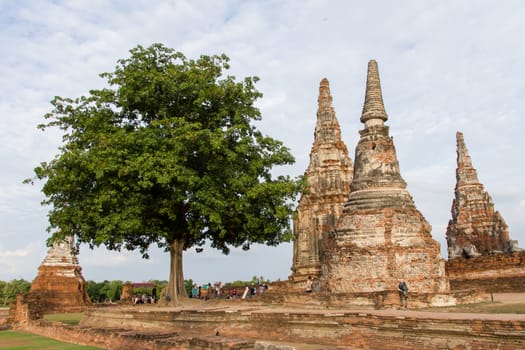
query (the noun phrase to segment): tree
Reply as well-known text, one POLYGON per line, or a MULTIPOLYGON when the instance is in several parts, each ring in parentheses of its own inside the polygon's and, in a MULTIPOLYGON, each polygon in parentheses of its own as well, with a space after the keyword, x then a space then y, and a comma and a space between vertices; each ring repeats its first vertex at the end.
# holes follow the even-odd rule
POLYGON ((29 292, 31 287, 31 283, 23 279, 14 279, 9 282, 0 281, 0 306, 8 306, 11 302, 15 300, 17 294, 25 293, 29 292))
POLYGON ((238 82, 232 75, 222 76, 229 67, 229 59, 226 55, 200 56, 196 61, 158 43, 146 48, 139 46, 131 50, 129 58, 119 60, 114 72, 100 74, 109 83, 107 88, 90 91, 88 95, 74 99, 57 97, 52 102, 53 110, 44 117, 49 121, 39 128, 59 127, 63 132, 63 144, 54 159, 35 168, 36 179, 45 180, 42 190, 46 197, 42 204, 52 205, 49 214, 51 241, 74 234, 77 246, 86 242, 90 248, 104 244, 109 250, 138 249, 146 259, 150 245, 156 244, 170 252, 170 277, 167 291, 173 305, 179 295, 185 295, 182 262, 183 251, 193 247, 200 249, 206 241, 227 254, 231 246, 248 249, 253 242, 274 245, 291 238, 290 223, 293 202, 303 185, 303 181, 285 176, 272 177, 272 166, 292 164, 295 160, 283 143, 261 133, 253 124, 262 117, 254 102, 263 95, 254 88, 258 78, 249 76, 238 82))

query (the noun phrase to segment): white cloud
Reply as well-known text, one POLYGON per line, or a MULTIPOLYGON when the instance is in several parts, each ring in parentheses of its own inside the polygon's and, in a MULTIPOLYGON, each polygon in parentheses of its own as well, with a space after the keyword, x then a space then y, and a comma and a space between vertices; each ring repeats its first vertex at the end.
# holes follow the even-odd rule
POLYGON ((37 242, 31 242, 20 248, 15 249, 11 249, 3 246, 10 246, 10 240, 4 240, 0 248, 0 271, 2 271, 2 276, 0 280, 10 280, 23 278, 27 280, 31 280, 36 276, 37 270, 35 267, 35 263, 39 264, 43 259, 45 255, 42 252, 37 242))

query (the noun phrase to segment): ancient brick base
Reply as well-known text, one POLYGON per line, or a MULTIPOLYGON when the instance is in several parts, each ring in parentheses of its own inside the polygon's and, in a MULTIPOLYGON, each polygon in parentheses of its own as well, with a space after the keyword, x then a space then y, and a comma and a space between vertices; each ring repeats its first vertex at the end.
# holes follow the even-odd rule
POLYGON ((80 266, 72 264, 70 265, 60 265, 56 266, 40 265, 37 277, 32 281, 31 293, 39 296, 42 310, 45 312, 71 312, 82 311, 91 304, 86 288, 86 283, 82 275, 80 266))
POLYGON ((347 346, 365 349, 397 349, 402 350, 425 349, 429 350, 440 349, 487 349, 516 350, 525 348, 525 315, 507 315, 505 319, 489 315, 457 314, 453 315, 407 312, 392 310, 348 311, 326 310, 272 310, 268 308, 236 311, 231 309, 169 311, 156 308, 96 309, 91 307, 81 323, 83 327, 96 327, 121 328, 125 319, 125 326, 141 336, 158 332, 170 332, 180 334, 197 334, 204 339, 216 338, 266 340, 315 344, 322 344, 319 348, 347 346))
POLYGON ((457 258, 449 260, 446 264, 446 269, 450 284, 452 290, 475 289, 484 289, 490 292, 498 293, 507 292, 525 292, 525 252, 521 251, 507 254, 502 253, 488 256, 483 256, 468 258, 457 258))
MULTIPOLYGON (((272 282, 270 289, 262 295, 258 295, 258 300, 268 303, 279 304, 291 304, 308 307, 312 305, 326 307, 347 309, 351 307, 363 309, 397 309, 401 308, 401 301, 397 290, 387 290, 375 292, 353 293, 333 293, 327 292, 307 293, 303 290, 298 291, 290 281, 272 282)), ((413 309, 429 307, 437 307, 476 303, 485 301, 486 289, 474 288, 476 289, 465 289, 447 293, 423 293, 409 292, 408 300, 409 302, 409 308, 413 309)))
POLYGON ((43 315, 39 296, 35 294, 31 293, 26 293, 22 294, 17 294, 15 301, 12 302, 9 309, 9 314, 7 319, 7 323, 12 325, 19 324, 26 324, 32 321, 42 318, 43 315))
POLYGON ((121 350, 138 349, 145 350, 192 349, 190 350, 209 349, 229 349, 233 350, 250 349, 254 348, 255 340, 241 339, 227 338, 213 335, 207 336, 184 335, 188 332, 180 334, 170 331, 133 331, 120 328, 96 328, 65 325, 57 322, 51 322, 44 320, 40 320, 29 324, 23 327, 23 330, 35 334, 70 343, 94 346, 106 349, 121 350))

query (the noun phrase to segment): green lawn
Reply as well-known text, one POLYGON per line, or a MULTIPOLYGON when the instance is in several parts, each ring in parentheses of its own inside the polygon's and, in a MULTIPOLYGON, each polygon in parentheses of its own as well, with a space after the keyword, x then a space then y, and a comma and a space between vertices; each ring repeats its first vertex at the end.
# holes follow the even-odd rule
POLYGON ((10 331, 6 330, 7 331, 0 331, 0 349, 28 349, 51 350, 91 350, 99 349, 101 348, 64 343, 51 339, 32 334, 19 332, 10 331))
POLYGON ((84 313, 63 313, 59 314, 46 314, 44 317, 46 320, 65 323, 67 324, 74 325, 78 324, 83 317, 84 313))

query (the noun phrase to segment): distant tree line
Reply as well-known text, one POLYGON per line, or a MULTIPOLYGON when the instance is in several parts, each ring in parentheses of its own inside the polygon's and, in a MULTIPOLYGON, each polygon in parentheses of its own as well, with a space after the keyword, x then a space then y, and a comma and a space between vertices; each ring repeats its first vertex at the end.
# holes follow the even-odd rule
POLYGON ((14 279, 10 281, 0 281, 0 307, 5 307, 9 306, 11 302, 15 300, 17 294, 29 292, 31 287, 31 283, 23 279, 14 279))
MULTIPOLYGON (((132 282, 127 281, 115 280, 111 281, 107 280, 100 282, 90 280, 86 282, 87 293, 93 303, 114 302, 119 301, 121 297, 123 285, 132 282)), ((14 279, 10 281, 0 281, 0 307, 8 307, 11 302, 15 300, 17 294, 26 293, 30 291, 31 286, 31 282, 21 279, 14 279)), ((241 287, 269 282, 262 277, 253 276, 252 280, 248 281, 238 280, 222 284, 227 287, 241 287)), ((164 280, 153 280, 150 282, 156 285, 158 297, 163 289, 167 286, 168 281, 164 280)), ((191 279, 185 279, 184 286, 188 295, 191 295, 192 286, 195 282, 191 279)), ((144 294, 148 294, 152 291, 145 288, 135 288, 133 293, 144 294)))

